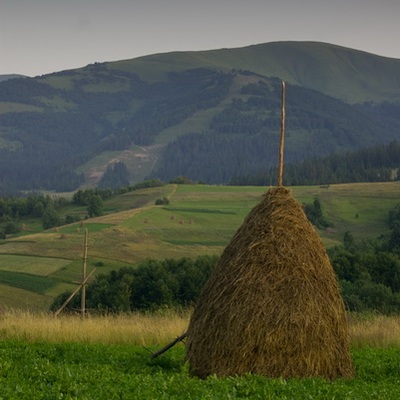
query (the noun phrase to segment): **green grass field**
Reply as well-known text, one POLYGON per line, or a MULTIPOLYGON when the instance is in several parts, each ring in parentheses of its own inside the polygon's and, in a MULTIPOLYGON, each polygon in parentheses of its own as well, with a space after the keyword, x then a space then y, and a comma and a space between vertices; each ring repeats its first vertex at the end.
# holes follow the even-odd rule
POLYGON ((184 346, 177 346, 155 360, 150 360, 150 349, 132 345, 99 345, 83 343, 52 344, 46 343, 32 343, 5 340, 0 342, 0 398, 10 400, 62 399, 133 399, 137 400, 166 399, 293 399, 368 399, 397 400, 400 396, 399 373, 400 348, 378 349, 369 348, 352 351, 352 355, 357 372, 356 378, 348 380, 340 379, 332 382, 321 379, 272 379, 260 376, 247 375, 243 377, 218 378, 213 376, 203 380, 189 376, 187 367, 184 363, 184 346))
POLYGON ((331 382, 321 378, 299 379, 275 379, 248 374, 241 377, 218 378, 214 375, 204 380, 190 377, 185 359, 185 346, 182 342, 155 359, 151 359, 151 355, 186 330, 190 316, 190 310, 161 310, 155 313, 135 313, 97 316, 61 315, 57 317, 49 313, 5 310, 0 316, 0 399, 14 400, 59 399, 186 399, 329 399, 372 399, 393 400, 400 397, 400 320, 398 316, 385 317, 372 314, 351 314, 348 319, 352 359, 356 370, 355 376, 349 380, 339 379, 331 382))
MULTIPOLYGON (((0 249, 0 283, 10 289, 11 297, 7 301, 7 305, 13 305, 12 287, 16 289, 15 305, 21 307, 17 289, 31 291, 33 301, 22 303, 36 309, 37 295, 41 298, 40 304, 49 304, 49 299, 68 289, 75 288, 81 277, 84 232, 87 227, 89 234, 88 271, 96 267, 96 274, 105 273, 122 266, 132 266, 148 258, 162 259, 166 258, 195 257, 206 254, 217 255, 221 253, 248 213, 259 201, 268 188, 264 187, 243 187, 196 185, 168 185, 160 187, 133 191, 105 201, 106 215, 42 232, 37 221, 26 221, 26 229, 18 235, 1 242, 0 249), (155 199, 168 196, 170 205, 154 206, 155 199), (49 284, 42 283, 48 278, 49 284), (32 281, 27 287, 30 276, 32 281)), ((387 222, 389 211, 400 203, 400 182, 386 183, 335 185, 327 187, 291 187, 294 197, 301 203, 311 203, 315 197, 319 197, 326 216, 333 226, 331 230, 318 232, 326 246, 330 247, 341 243, 344 234, 348 229, 357 240, 377 237, 390 231, 387 222)), ((79 212, 76 208, 72 207, 64 212, 79 212)))
POLYGON ((35 260, 33 257, 20 255, 6 254, 0 254, 0 271, 9 271, 15 273, 23 273, 42 276, 47 276, 53 273, 59 269, 69 264, 71 260, 67 260, 59 258, 37 257, 35 260))

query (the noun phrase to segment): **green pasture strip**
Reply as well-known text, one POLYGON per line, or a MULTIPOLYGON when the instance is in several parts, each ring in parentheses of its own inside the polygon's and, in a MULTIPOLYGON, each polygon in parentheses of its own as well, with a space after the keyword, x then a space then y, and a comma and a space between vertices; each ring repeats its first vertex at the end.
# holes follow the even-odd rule
POLYGON ((270 189, 266 186, 237 186, 215 185, 206 185, 198 184, 196 185, 178 185, 177 194, 184 196, 188 194, 192 195, 195 194, 198 196, 208 198, 209 196, 228 195, 233 195, 239 198, 241 197, 246 198, 250 196, 259 196, 265 193, 270 189))
MULTIPOLYGON (((51 278, 55 279, 61 282, 66 282, 70 283, 77 284, 82 281, 82 267, 83 263, 82 258, 73 261, 67 266, 63 267, 56 271, 51 275, 51 278)), ((88 272, 90 272, 92 268, 88 261, 87 268, 88 272)))
POLYGON ((155 138, 155 142, 158 144, 166 145, 178 137, 186 134, 189 132, 201 132, 207 129, 209 125, 213 118, 221 112, 222 107, 215 107, 209 109, 201 110, 195 113, 190 117, 186 119, 182 122, 169 128, 165 129, 155 138))
POLYGON ((218 245, 222 243, 226 245, 243 220, 243 217, 230 212, 221 210, 217 211, 212 209, 181 209, 175 208, 176 212, 167 208, 152 208, 141 213, 134 215, 123 223, 125 227, 148 234, 162 241, 170 243, 203 244, 214 243, 218 245))
POLYGON ((70 292, 72 293, 78 286, 78 284, 74 284, 65 282, 60 282, 45 292, 46 295, 52 297, 50 298, 54 298, 59 295, 65 292, 70 292))
POLYGON ((19 273, 8 271, 0 270, 0 283, 6 284, 14 287, 23 289, 34 292, 43 294, 58 283, 57 279, 53 279, 48 277, 33 275, 24 273, 19 273))
MULTIPOLYGON (((80 282, 82 278, 82 268, 83 262, 81 258, 70 263, 69 265, 58 270, 53 274, 50 277, 63 282, 67 284, 74 284, 75 286, 80 282)), ((97 269, 94 273, 93 277, 99 274, 106 274, 112 271, 120 268, 124 266, 130 266, 130 264, 126 263, 116 260, 93 258, 89 255, 87 259, 87 273, 90 273, 93 269, 97 269)), ((89 279, 89 284, 91 281, 89 279)))
POLYGON ((105 210, 116 210, 120 211, 138 208, 149 204, 153 205, 157 198, 161 198, 168 195, 171 191, 172 185, 162 186, 153 188, 134 190, 130 192, 109 199, 104 202, 105 210))
POLYGON ((231 186, 187 185, 178 185, 178 189, 173 197, 169 208, 197 209, 205 212, 205 210, 219 212, 229 214, 229 213, 241 215, 243 218, 257 204, 261 201, 262 195, 266 193, 267 188, 261 187, 235 187, 231 186))
POLYGON ((301 186, 291 187, 294 197, 301 203, 311 203, 318 197, 321 203, 326 217, 333 226, 334 233, 319 232, 325 244, 329 247, 330 243, 338 243, 342 241, 344 233, 348 230, 358 239, 374 238, 382 234, 389 232, 388 219, 388 214, 396 205, 400 203, 400 185, 397 181, 387 183, 368 183, 342 184, 322 186, 301 186))
POLYGON ((71 259, 69 260, 80 258, 82 257, 83 241, 83 234, 78 234, 66 235, 59 232, 43 232, 30 236, 25 239, 17 239, 6 241, 0 248, 2 254, 7 254, 31 256, 36 256, 40 258, 71 259))
POLYGON ((175 212, 173 211, 179 212, 200 213, 221 214, 227 214, 225 215, 233 214, 237 214, 233 211, 225 210, 214 209, 208 208, 210 209, 204 208, 187 208, 183 207, 179 208, 169 207, 165 209, 171 212, 175 212))
POLYGON ((7 102, 0 102, 0 114, 12 113, 25 112, 42 112, 43 108, 23 103, 7 102))
MULTIPOLYGON (((8 285, 0 283, 0 310, 3 308, 17 309, 21 309, 33 311, 39 311, 48 310, 53 301, 53 298, 47 294, 38 293, 8 285)), ((0 314, 0 339, 1 337, 1 312, 0 314)))
POLYGON ((22 226, 22 231, 15 235, 16 236, 24 236, 35 233, 40 232, 44 231, 43 230, 42 222, 40 218, 24 217, 20 217, 20 221, 22 226))
POLYGON ((25 273, 33 275, 47 276, 53 273, 59 269, 69 264, 72 261, 60 258, 43 257, 31 256, 8 254, 0 254, 0 271, 9 271, 15 273, 25 273))
POLYGON ((219 247, 225 247, 228 243, 228 241, 224 240, 205 240, 197 239, 199 240, 181 239, 167 239, 169 240, 164 240, 168 243, 178 246, 198 246, 219 247))
POLYGON ((68 111, 76 111, 77 109, 77 105, 71 101, 64 98, 56 95, 56 96, 47 97, 43 96, 38 96, 34 99, 47 107, 53 109, 51 110, 59 112, 68 111))
POLYGON ((79 233, 83 235, 85 231, 85 228, 88 229, 88 233, 92 233, 99 232, 103 230, 108 228, 113 225, 108 223, 86 222, 85 220, 85 222, 68 225, 63 227, 59 227, 58 230, 60 233, 69 234, 75 234, 79 233))
POLYGON ((178 137, 189 132, 199 132, 206 131, 214 117, 220 113, 228 106, 232 99, 239 96, 245 97, 239 92, 244 84, 248 83, 246 77, 241 76, 237 76, 234 80, 229 94, 215 107, 197 111, 193 115, 182 122, 169 128, 163 130, 155 139, 156 143, 164 145, 172 141, 178 137))
MULTIPOLYGON (((208 230, 200 228, 196 228, 196 221, 191 224, 179 225, 181 228, 173 229, 162 229, 151 234, 158 237, 161 240, 172 244, 189 245, 218 246, 226 246, 235 232, 230 229, 223 229, 223 227, 219 227, 213 230, 208 230)), ((150 233, 150 227, 148 231, 150 233)))
POLYGON ((87 172, 92 169, 95 168, 105 168, 102 166, 107 165, 107 163, 121 153, 119 152, 121 151, 105 151, 80 166, 76 168, 76 172, 78 173, 82 173, 87 172))
POLYGON ((72 90, 74 86, 74 82, 77 76, 73 75, 66 75, 62 76, 56 75, 47 75, 46 77, 42 78, 40 78, 39 83, 40 81, 53 87, 56 89, 67 90, 72 90))
POLYGON ((315 378, 303 379, 273 379, 260 376, 246 375, 242 377, 219 378, 212 376, 203 380, 189 376, 187 365, 183 363, 184 355, 184 347, 179 345, 151 362, 149 349, 131 345, 99 345, 83 343, 69 344, 30 343, 19 341, 2 340, 0 344, 0 389, 2 398, 22 400, 64 398, 88 400, 93 399, 157 400, 162 399, 258 399, 262 400, 283 399, 341 399, 345 400, 358 399, 396 400, 400 398, 399 369, 400 349, 363 349, 352 352, 357 372, 356 377, 348 380, 340 379, 333 381, 315 378))

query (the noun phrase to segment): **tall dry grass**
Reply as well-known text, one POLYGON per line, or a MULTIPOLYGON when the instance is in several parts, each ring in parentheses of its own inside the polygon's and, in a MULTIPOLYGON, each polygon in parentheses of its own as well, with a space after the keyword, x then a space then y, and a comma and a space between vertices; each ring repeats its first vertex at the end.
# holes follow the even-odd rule
POLYGON ((370 315, 364 315, 350 315, 349 320, 349 331, 351 339, 351 344, 353 348, 357 348, 372 347, 376 348, 399 347, 400 345, 400 315, 394 316, 370 315))
MULTIPOLYGON (((168 310, 153 314, 142 314, 138 313, 102 316, 90 316, 86 317, 63 315, 56 317, 49 313, 34 313, 26 311, 8 310, 0 312, 0 339, 14 339, 35 342, 79 342, 113 344, 135 344, 144 346, 161 345, 168 343, 187 330, 190 311, 180 312, 168 310)), ((356 348, 375 347, 373 348, 400 347, 400 316, 360 315, 349 315, 349 329, 351 340, 351 347, 356 348)))
POLYGON ((48 313, 33 313, 26 311, 18 311, 13 310, 0 313, 0 339, 14 339, 35 342, 39 341, 48 342, 80 342, 114 344, 134 344, 146 346, 167 343, 183 333, 187 328, 189 317, 189 312, 179 312, 168 310, 153 314, 142 314, 138 313, 102 316, 87 316, 83 318, 79 316, 63 315, 56 317, 48 313))

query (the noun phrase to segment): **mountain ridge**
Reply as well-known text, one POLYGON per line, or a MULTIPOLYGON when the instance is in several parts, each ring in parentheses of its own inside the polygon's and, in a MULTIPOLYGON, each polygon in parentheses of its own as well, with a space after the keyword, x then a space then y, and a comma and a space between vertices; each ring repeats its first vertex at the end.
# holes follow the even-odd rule
POLYGON ((242 176, 276 164, 280 106, 280 81, 287 80, 287 135, 285 160, 291 163, 313 157, 389 142, 400 138, 400 61, 338 46, 316 42, 292 42, 265 43, 234 49, 163 53, 126 60, 91 64, 83 68, 62 71, 33 78, 14 79, 0 82, 0 191, 13 186, 20 190, 74 190, 81 186, 96 185, 109 164, 121 161, 127 164, 132 184, 158 173, 166 179, 191 172, 196 179, 218 183, 227 183, 232 176, 242 176))
MULTIPOLYGON (((191 65, 192 60, 196 60, 197 64, 204 67, 211 66, 228 70, 233 68, 240 69, 248 69, 255 73, 267 76, 278 77, 290 83, 307 87, 338 98, 346 102, 355 103, 359 100, 364 101, 373 101, 375 97, 380 100, 400 100, 398 93, 400 82, 398 74, 400 67, 400 59, 385 57, 363 51, 326 43, 310 41, 281 41, 257 44, 239 48, 197 51, 185 51, 162 53, 141 57, 131 60, 124 60, 109 63, 110 67, 121 65, 127 62, 138 62, 140 71, 142 62, 147 67, 147 71, 151 71, 150 66, 155 64, 160 57, 164 64, 168 65, 169 61, 176 67, 176 57, 178 57, 184 68, 191 65), (367 85, 363 94, 372 90, 376 91, 377 87, 368 83, 369 79, 377 74, 376 63, 384 62, 385 66, 383 74, 391 81, 396 89, 394 97, 389 94, 385 94, 387 89, 378 95, 365 98, 360 95, 352 95, 351 90, 355 87, 354 74, 360 73, 360 83, 367 85), (334 88, 334 83, 327 84, 333 75, 339 73, 346 76, 346 80, 341 85, 340 90, 334 88), (335 70, 334 66, 339 58, 344 60, 345 64, 339 71, 335 70), (297 53, 296 58, 293 62, 293 52, 297 53), (354 54, 360 59, 356 63, 354 54), (312 73, 316 71, 317 77, 312 73), (322 90, 325 84, 326 90, 322 90)), ((379 76, 380 81, 387 81, 379 76)))

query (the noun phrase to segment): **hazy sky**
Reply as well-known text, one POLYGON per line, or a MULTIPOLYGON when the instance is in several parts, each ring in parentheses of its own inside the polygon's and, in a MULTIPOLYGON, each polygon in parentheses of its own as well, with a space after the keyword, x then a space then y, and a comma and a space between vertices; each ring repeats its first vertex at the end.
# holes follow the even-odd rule
POLYGON ((303 40, 320 41, 344 46, 388 57, 400 58, 400 0, 394 0, 0 0, 0 74, 16 73, 32 76, 85 66, 90 63, 134 58, 145 55, 174 51, 205 50, 240 47, 255 44, 286 40, 303 40))

